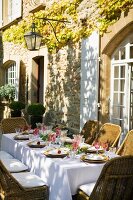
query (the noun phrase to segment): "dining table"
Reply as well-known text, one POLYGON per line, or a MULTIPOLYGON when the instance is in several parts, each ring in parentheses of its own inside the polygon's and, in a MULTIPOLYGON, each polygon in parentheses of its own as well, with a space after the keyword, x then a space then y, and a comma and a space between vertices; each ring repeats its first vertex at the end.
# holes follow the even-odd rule
MULTIPOLYGON (((49 200, 72 200, 72 196, 76 194, 77 192, 78 187, 83 184, 94 182, 96 182, 100 174, 102 169, 106 162, 101 163, 85 162, 81 159, 81 155, 80 154, 76 156, 73 158, 66 156, 62 158, 58 157, 57 158, 49 157, 43 152, 45 152, 47 147, 45 146, 42 148, 34 148, 29 146, 29 140, 17 140, 13 138, 16 136, 16 133, 12 133, 8 134, 2 134, 1 145, 1 150, 5 151, 9 153, 14 157, 22 162, 26 165, 27 165, 29 170, 37 175, 43 179, 49 187, 49 200)), ((112 154, 112 157, 116 156, 112 154)))

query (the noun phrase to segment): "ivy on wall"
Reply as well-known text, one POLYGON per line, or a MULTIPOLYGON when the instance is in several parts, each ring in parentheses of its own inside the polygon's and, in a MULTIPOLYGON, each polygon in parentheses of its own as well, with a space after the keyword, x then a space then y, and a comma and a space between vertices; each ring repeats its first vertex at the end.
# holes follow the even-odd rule
POLYGON ((30 31, 30 27, 34 19, 36 26, 36 31, 40 32, 43 36, 43 40, 42 43, 47 46, 49 52, 57 51, 58 50, 69 43, 73 43, 77 42, 82 38, 89 36, 94 29, 98 29, 101 34, 105 33, 108 27, 119 19, 123 11, 126 12, 131 8, 133 4, 133 0, 111 0, 113 1, 107 0, 70 0, 55 0, 50 3, 46 6, 45 10, 41 10, 38 12, 34 13, 34 16, 31 14, 16 25, 14 25, 7 29, 3 33, 3 41, 6 41, 15 43, 24 44, 24 34, 30 31), (58 41, 56 39, 52 28, 48 22, 49 21, 42 20, 37 18, 43 18, 43 17, 60 20, 66 20, 72 23, 60 23, 53 21, 51 21, 53 27, 54 27, 58 41))

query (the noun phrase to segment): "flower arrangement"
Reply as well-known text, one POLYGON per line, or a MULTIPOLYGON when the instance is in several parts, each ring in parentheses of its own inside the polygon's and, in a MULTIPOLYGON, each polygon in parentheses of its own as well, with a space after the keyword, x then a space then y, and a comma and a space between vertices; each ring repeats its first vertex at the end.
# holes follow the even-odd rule
POLYGON ((0 96, 6 99, 7 100, 14 100, 15 98, 16 89, 14 85, 7 84, 5 85, 0 87, 0 96))
POLYGON ((41 128, 42 129, 38 128, 35 128, 33 134, 35 135, 39 135, 40 137, 43 141, 56 142, 56 139, 60 137, 61 133, 61 130, 58 128, 56 128, 56 132, 51 131, 53 130, 48 130, 46 126, 40 123, 39 124, 41 128))

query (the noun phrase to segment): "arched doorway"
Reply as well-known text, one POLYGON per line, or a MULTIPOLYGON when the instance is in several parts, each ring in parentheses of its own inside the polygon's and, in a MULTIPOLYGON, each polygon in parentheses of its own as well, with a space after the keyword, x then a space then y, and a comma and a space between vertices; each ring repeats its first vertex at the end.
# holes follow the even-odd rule
POLYGON ((124 133, 126 133, 128 130, 133 129, 133 34, 129 36, 121 43, 112 56, 111 63, 111 78, 110 107, 110 121, 121 126, 124 133))

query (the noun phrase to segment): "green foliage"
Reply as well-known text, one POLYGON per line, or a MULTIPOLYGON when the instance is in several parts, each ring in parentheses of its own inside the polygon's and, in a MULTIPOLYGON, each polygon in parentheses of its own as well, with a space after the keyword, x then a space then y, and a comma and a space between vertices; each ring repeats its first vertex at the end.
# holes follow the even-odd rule
POLYGON ((15 96, 16 89, 14 85, 7 84, 5 85, 0 87, 0 96, 6 99, 7 100, 12 100, 16 97, 15 96))
POLYGON ((38 103, 35 103, 28 105, 27 109, 27 113, 30 115, 39 116, 44 114, 45 112, 45 106, 44 108, 43 104, 38 103))
POLYGON ((109 25, 110 25, 117 21, 121 17, 121 13, 124 12, 128 12, 129 10, 133 5, 133 0, 112 0, 114 1, 106 0, 107 1, 102 0, 98 0, 98 6, 100 10, 99 15, 100 13, 99 24, 100 24, 99 28, 101 32, 102 33, 106 31, 109 25))
MULTIPOLYGON (((51 52, 57 51, 61 48, 65 46, 70 42, 74 43, 79 41, 82 38, 89 36, 94 29, 98 29, 101 34, 105 32, 110 25, 120 18, 122 12, 126 12, 131 8, 133 4, 133 0, 102 0, 91 1, 87 0, 61 0, 58 2, 57 0, 52 2, 46 6, 45 10, 41 10, 34 14, 36 27, 37 27, 36 31, 40 32, 43 36, 43 44, 47 46, 50 53, 51 52), (42 18, 45 17, 60 20, 66 20, 72 23, 59 23, 51 20, 51 23, 55 30, 58 40, 57 42, 54 34, 53 29, 48 21, 45 21, 37 18, 42 18), (86 12, 86 16, 81 16, 85 14, 86 12)), ((11 26, 10 28, 5 30, 3 34, 3 40, 5 41, 17 43, 24 44, 24 33, 29 32, 32 21, 32 15, 30 14, 27 18, 23 20, 16 25, 11 26)))
POLYGON ((9 106, 10 109, 16 111, 21 110, 25 108, 25 104, 22 102, 18 101, 14 101, 10 103, 9 106))

